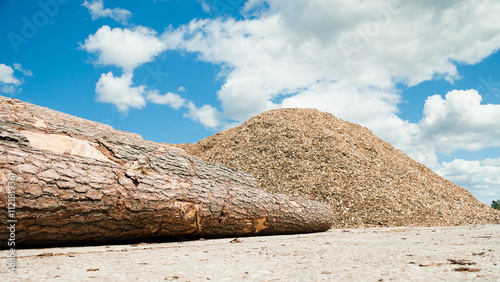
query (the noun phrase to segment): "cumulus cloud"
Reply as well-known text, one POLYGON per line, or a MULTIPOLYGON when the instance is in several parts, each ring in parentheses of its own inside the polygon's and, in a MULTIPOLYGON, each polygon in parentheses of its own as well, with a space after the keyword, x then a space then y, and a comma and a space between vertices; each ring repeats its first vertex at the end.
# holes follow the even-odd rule
POLYGON ((221 113, 215 108, 209 105, 205 105, 198 107, 192 102, 182 97, 178 94, 169 92, 163 95, 159 94, 159 90, 147 90, 145 86, 141 85, 136 87, 133 86, 133 75, 127 72, 120 77, 115 77, 111 71, 106 74, 102 74, 96 85, 95 91, 97 95, 96 101, 104 103, 109 103, 114 104, 121 114, 127 114, 130 108, 142 109, 149 102, 162 105, 167 105, 177 110, 185 107, 189 112, 182 114, 185 117, 201 123, 208 129, 218 129, 221 125, 221 113))
POLYGON ((189 112, 184 114, 184 116, 193 120, 198 121, 202 124, 208 129, 216 129, 221 125, 220 118, 221 113, 215 108, 209 105, 205 105, 201 107, 196 107, 194 103, 188 101, 187 106, 189 112))
POLYGON ((151 60, 166 49, 198 54, 200 60, 222 66, 221 76, 225 83, 217 93, 222 113, 209 104, 199 108, 176 93, 148 92, 147 98, 150 102, 168 105, 178 108, 187 107, 186 117, 200 121, 202 116, 206 126, 212 128, 226 124, 228 120, 241 122, 256 114, 273 108, 288 107, 313 107, 332 113, 338 117, 367 126, 376 134, 409 154, 414 158, 432 167, 439 167, 436 152, 451 152, 462 149, 473 150, 499 145, 498 125, 498 105, 481 105, 480 94, 472 90, 449 92, 446 97, 432 96, 426 101, 423 120, 418 125, 398 118, 398 106, 401 99, 397 84, 401 83, 412 86, 431 79, 446 79, 450 81, 461 78, 456 68, 458 63, 475 64, 500 48, 500 23, 495 16, 500 10, 500 2, 491 0, 471 1, 467 0, 430 2, 426 1, 352 1, 248 0, 243 10, 247 17, 241 20, 229 18, 197 19, 176 29, 168 28, 159 39, 153 30, 143 27, 131 29, 114 29, 104 26, 88 37, 82 47, 89 52, 96 53, 100 64, 120 66, 128 73, 138 66, 151 60))
MULTIPOLYGON (((444 98, 438 95, 429 97, 423 110, 423 119, 418 123, 411 123, 398 117, 398 108, 401 98, 397 85, 415 86, 424 81, 445 79, 450 82, 460 79, 457 64, 475 64, 500 49, 500 22, 495 18, 500 11, 500 2, 492 0, 426 1, 406 1, 278 0, 248 0, 243 10, 245 18, 241 20, 230 18, 198 19, 174 29, 169 27, 161 36, 168 49, 198 54, 200 60, 222 66, 221 76, 225 84, 216 92, 223 112, 209 116, 241 122, 256 114, 273 108, 288 107, 313 107, 332 113, 338 117, 367 126, 376 134, 419 161, 437 170, 442 167, 437 158, 437 152, 449 153, 458 150, 478 150, 483 148, 500 146, 500 129, 499 105, 482 105, 480 94, 473 90, 452 91, 444 98)), ((213 124, 225 122, 213 119, 213 124)))
MULTIPOLYGON (((1 65, 0 63, 0 92, 11 94, 15 93, 19 90, 19 86, 24 82, 16 77, 15 77, 13 68, 2 63, 1 65)), ((14 67, 17 71, 17 68, 21 66, 20 64, 14 64, 14 67)))
POLYGON ((96 85, 95 91, 97 95, 96 101, 101 102, 114 104, 122 114, 126 114, 130 108, 135 108, 140 109, 146 105, 146 101, 143 95, 145 91, 145 86, 133 87, 132 82, 133 75, 129 73, 124 74, 120 77, 115 77, 111 71, 106 74, 102 74, 96 85))
POLYGON ((20 80, 15 77, 14 76, 14 69, 11 67, 4 64, 0 64, 0 82, 6 84, 11 84, 18 85, 21 83, 20 80))
MULTIPOLYGON (((244 20, 225 18, 195 20, 176 29, 168 29, 162 37, 170 49, 198 53, 201 60, 223 66, 225 83, 218 93, 225 118, 243 121, 256 114, 269 109, 283 106, 306 107, 321 105, 322 109, 354 122, 373 125, 376 115, 381 124, 389 121, 398 126, 405 122, 395 122, 399 97, 395 84, 401 82, 410 86, 435 78, 457 79, 459 75, 456 69, 457 62, 472 64, 477 63, 500 47, 500 25, 491 11, 500 11, 500 3, 493 1, 402 2, 398 1, 324 1, 318 0, 306 1, 255 0, 246 2, 245 11, 252 14, 244 20), (376 101, 377 107, 371 107, 368 114, 364 111, 357 111, 361 100, 376 101), (255 7, 269 7, 263 10, 255 7)), ((387 126, 377 126, 383 129, 375 132, 392 143, 391 134, 400 127, 387 131, 387 126)))
MULTIPOLYGON (((202 107, 198 107, 192 102, 182 97, 178 94, 169 92, 163 95, 160 95, 158 90, 148 91, 147 100, 152 103, 164 105, 167 105, 177 110, 183 108, 187 108, 188 112, 183 114, 184 117, 199 122, 204 125, 208 129, 220 129, 221 125, 221 118, 222 114, 215 108, 210 105, 203 105, 202 107)), ((178 90, 183 92, 185 91, 184 87, 180 86, 178 90)))
POLYGON ((89 11, 92 17, 92 20, 96 20, 100 18, 104 18, 108 17, 124 25, 126 25, 128 21, 132 14, 132 13, 127 10, 120 8, 108 9, 110 8, 104 8, 104 0, 97 0, 89 1, 85 0, 82 6, 86 7, 89 11))
POLYGON ((419 126, 421 130, 421 138, 434 143, 438 152, 450 153, 459 150, 466 150, 475 151, 489 147, 496 147, 500 146, 500 105, 489 104, 485 105, 481 105, 482 97, 476 90, 455 90, 446 94, 444 99, 439 95, 435 95, 428 98, 425 103, 423 119, 420 121, 419 126))
POLYGON ((444 162, 441 168, 437 171, 440 175, 449 179, 459 185, 467 188, 483 202, 487 204, 491 203, 491 199, 500 199, 500 159, 487 159, 480 161, 468 161, 460 159, 456 159, 451 162, 444 162))
POLYGON ((182 107, 187 105, 187 101, 179 95, 178 94, 169 92, 164 95, 160 95, 158 90, 154 90, 156 91, 150 91, 147 96, 147 100, 151 102, 156 104, 167 105, 177 110, 181 108, 182 107))
POLYGON ((149 28, 140 26, 129 29, 116 28, 112 29, 106 25, 100 28, 95 34, 89 36, 80 47, 88 52, 97 54, 97 63, 104 65, 114 65, 122 68, 125 73, 132 73, 134 69, 144 63, 153 61, 154 57, 163 52, 166 48, 166 43, 159 40, 156 36, 157 32, 149 28))
POLYGON ((215 108, 209 105, 203 105, 202 107, 198 107, 192 102, 182 97, 178 94, 169 92, 163 95, 160 95, 158 90, 148 91, 147 100, 152 103, 164 105, 167 105, 177 110, 183 108, 187 108, 188 112, 183 114, 184 117, 199 122, 204 125, 208 129, 219 129, 221 126, 221 113, 215 108))

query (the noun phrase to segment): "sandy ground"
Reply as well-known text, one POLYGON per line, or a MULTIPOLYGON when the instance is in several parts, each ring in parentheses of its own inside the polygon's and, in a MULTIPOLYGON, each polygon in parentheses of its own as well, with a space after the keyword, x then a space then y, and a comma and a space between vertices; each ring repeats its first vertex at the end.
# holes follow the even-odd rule
POLYGON ((331 230, 327 232, 314 234, 239 238, 234 242, 235 238, 149 244, 18 250, 18 268, 16 274, 7 273, 6 264, 8 251, 0 251, 1 268, 0 281, 42 281, 46 280, 65 281, 234 281, 394 281, 440 281, 500 281, 500 225, 483 225, 485 226, 413 228, 388 228, 331 230))

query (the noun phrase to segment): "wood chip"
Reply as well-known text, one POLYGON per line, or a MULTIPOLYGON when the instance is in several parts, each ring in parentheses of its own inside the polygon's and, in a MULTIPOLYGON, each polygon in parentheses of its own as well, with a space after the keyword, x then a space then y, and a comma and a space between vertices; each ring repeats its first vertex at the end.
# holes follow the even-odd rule
POLYGON ((472 261, 466 260, 460 260, 452 259, 448 259, 448 260, 451 264, 466 265, 476 265, 477 263, 472 261))
MULTIPOLYGON (((422 267, 439 266, 445 265, 447 263, 443 262, 422 262, 424 263, 420 263, 419 266, 422 267)), ((409 263, 412 264, 412 262, 409 263)))
POLYGON ((478 272, 482 270, 478 268, 461 267, 453 269, 453 271, 462 272, 478 272))

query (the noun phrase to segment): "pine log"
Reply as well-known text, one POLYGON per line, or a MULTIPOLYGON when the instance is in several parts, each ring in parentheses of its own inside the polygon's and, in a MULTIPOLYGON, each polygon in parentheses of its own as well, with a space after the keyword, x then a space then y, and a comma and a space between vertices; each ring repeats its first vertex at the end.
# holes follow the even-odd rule
POLYGON ((259 189, 253 175, 205 162, 177 148, 145 140, 136 134, 116 130, 107 125, 90 121, 13 99, 0 97, 0 206, 0 238, 1 248, 10 248, 7 243, 14 233, 16 248, 36 246, 76 244, 97 244, 132 240, 136 241, 177 237, 216 237, 316 232, 327 231, 332 225, 332 212, 327 206, 318 202, 295 198, 280 194, 271 194, 259 189), (13 224, 16 231, 8 229, 13 224))

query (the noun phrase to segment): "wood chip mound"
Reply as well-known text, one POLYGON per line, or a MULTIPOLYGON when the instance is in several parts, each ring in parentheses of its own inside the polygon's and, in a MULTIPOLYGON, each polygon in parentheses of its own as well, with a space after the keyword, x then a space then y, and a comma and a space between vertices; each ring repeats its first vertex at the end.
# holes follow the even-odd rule
POLYGON ((194 144, 177 145, 206 161, 213 162, 251 173, 256 177, 261 188, 270 192, 317 200, 330 204, 334 211, 334 227, 409 226, 437 226, 500 223, 500 213, 480 202, 465 189, 439 176, 423 165, 406 156, 403 152, 377 137, 367 128, 336 118, 331 114, 312 109, 280 109, 269 111, 254 117, 238 127, 223 131, 194 144))

